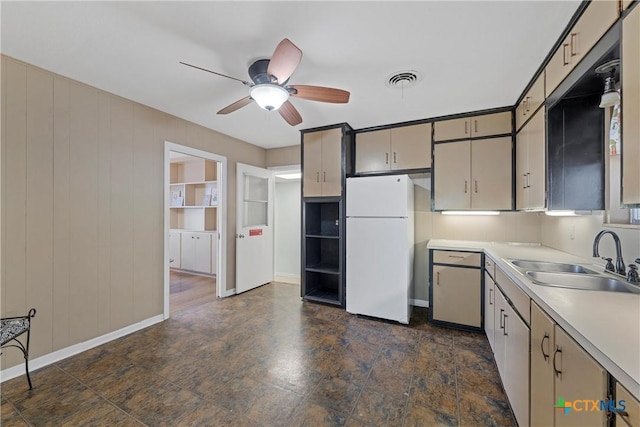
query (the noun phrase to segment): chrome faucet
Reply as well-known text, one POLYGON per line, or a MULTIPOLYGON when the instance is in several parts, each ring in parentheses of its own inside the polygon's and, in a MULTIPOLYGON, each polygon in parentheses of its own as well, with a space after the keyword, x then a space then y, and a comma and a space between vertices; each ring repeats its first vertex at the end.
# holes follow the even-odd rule
MULTIPOLYGON (((603 230, 597 234, 594 240, 593 247, 593 257, 600 257, 598 247, 600 240, 605 234, 609 234, 613 237, 616 247, 616 261, 615 272, 622 275, 626 275, 626 269, 623 261, 621 243, 619 237, 615 232, 608 230, 603 230)), ((609 262, 606 268, 609 270, 614 271, 612 264, 609 262)))

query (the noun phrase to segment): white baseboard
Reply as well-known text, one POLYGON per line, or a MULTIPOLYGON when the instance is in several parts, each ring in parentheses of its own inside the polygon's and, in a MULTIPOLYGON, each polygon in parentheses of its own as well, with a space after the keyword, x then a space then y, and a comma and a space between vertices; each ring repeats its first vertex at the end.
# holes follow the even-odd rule
MULTIPOLYGON (((141 330, 164 320, 163 314, 161 314, 123 328, 89 340, 84 342, 73 345, 36 358, 29 361, 30 372, 49 365, 61 360, 98 346, 137 331, 141 330)), ((25 373, 25 368, 24 363, 20 363, 10 368, 0 371, 0 383, 17 377, 25 373)))
POLYGON ((225 291, 223 291, 222 298, 225 298, 236 294, 235 288, 230 289, 225 291))
POLYGON ((300 285, 301 281, 301 278, 299 274, 283 273, 276 273, 274 279, 275 281, 285 283, 291 284, 300 285))
POLYGON ((410 299, 410 304, 414 306, 428 308, 429 306, 429 302, 428 300, 414 299, 410 299))

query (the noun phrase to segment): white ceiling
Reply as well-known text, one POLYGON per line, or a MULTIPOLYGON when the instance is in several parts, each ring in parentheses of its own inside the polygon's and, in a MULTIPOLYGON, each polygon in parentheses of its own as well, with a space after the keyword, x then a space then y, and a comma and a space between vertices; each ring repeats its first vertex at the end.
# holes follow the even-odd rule
POLYGON ((299 130, 347 121, 354 129, 509 105, 513 105, 561 33, 580 1, 555 1, 537 1, 325 2, 176 2, 154 1, 130 2, 1 2, 1 47, 2 53, 266 148, 299 144, 299 130), (253 104, 226 116, 215 115, 219 109, 248 94, 248 89, 240 83, 180 65, 179 60, 247 80, 247 68, 255 59, 269 57, 280 40, 287 37, 304 52, 302 62, 288 83, 338 87, 352 92, 347 106, 292 99, 305 121, 292 128, 275 112, 268 113, 253 104), (418 85, 404 91, 389 88, 384 84, 391 73, 415 69, 424 77, 418 85))

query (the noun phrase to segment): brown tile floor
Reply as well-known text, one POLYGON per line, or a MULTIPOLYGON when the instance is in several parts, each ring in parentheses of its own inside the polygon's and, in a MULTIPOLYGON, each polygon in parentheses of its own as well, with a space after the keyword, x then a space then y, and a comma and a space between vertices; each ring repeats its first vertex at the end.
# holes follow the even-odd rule
POLYGON ((484 335, 447 330, 426 324, 426 309, 415 309, 410 327, 350 315, 341 309, 300 301, 298 286, 273 283, 241 295, 208 302, 179 311, 169 320, 33 372, 34 390, 29 392, 24 376, 2 383, 2 426, 46 425, 57 426, 131 426, 192 425, 215 426, 412 426, 456 425, 467 426, 514 425, 514 420, 502 389, 488 343, 484 335))

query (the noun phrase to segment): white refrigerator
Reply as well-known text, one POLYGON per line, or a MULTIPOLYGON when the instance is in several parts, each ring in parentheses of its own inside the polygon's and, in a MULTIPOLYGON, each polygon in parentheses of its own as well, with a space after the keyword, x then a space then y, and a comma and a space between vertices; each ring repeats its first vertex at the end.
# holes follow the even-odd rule
POLYGON ((413 278, 414 228, 413 184, 407 175, 391 175, 387 176, 347 178, 346 195, 346 312, 396 321, 408 325, 411 313, 410 296, 413 278))

